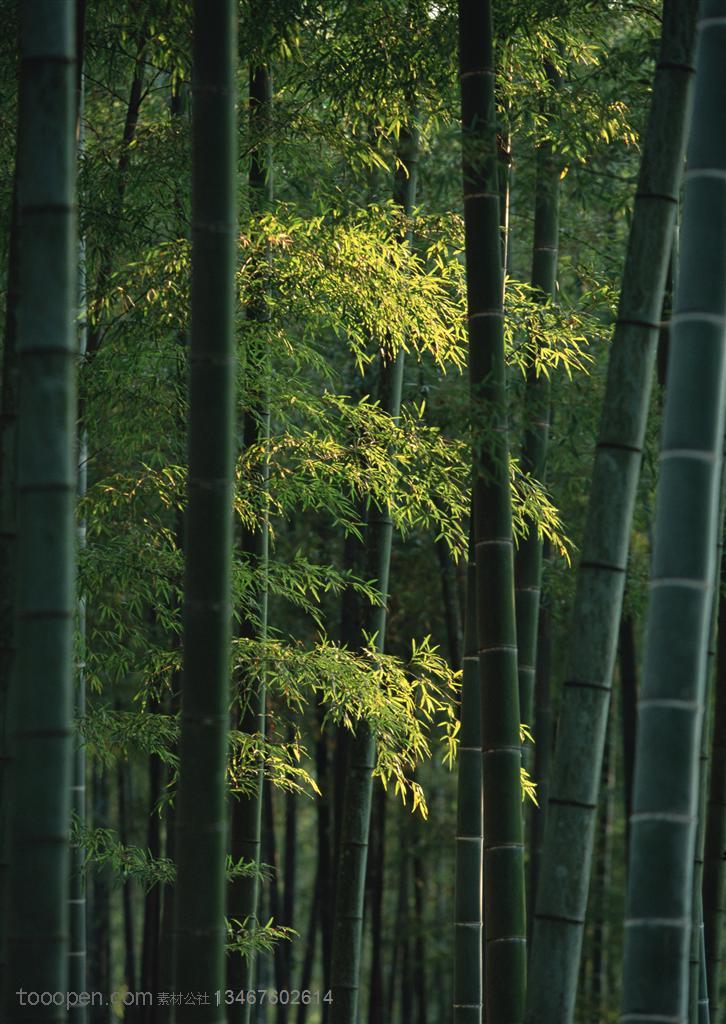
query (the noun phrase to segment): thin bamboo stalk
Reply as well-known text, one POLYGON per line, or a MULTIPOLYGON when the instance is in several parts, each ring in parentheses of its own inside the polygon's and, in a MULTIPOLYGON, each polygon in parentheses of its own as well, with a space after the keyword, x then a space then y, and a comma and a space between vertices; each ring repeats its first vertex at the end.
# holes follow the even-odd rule
POLYGON ((689 1024, 697 1024, 703 1012, 701 1004, 701 990, 703 983, 700 972, 706 968, 702 960, 702 948, 704 921, 703 888, 707 801, 709 785, 710 753, 713 722, 711 711, 713 701, 711 696, 715 687, 717 666, 718 629, 720 605, 720 584, 723 560, 723 544, 724 510, 726 506, 726 476, 722 459, 721 470, 721 491, 713 592, 710 613, 710 624, 706 666, 706 689, 704 701, 704 717, 701 737, 698 778, 698 814, 694 860, 689 985, 689 1024))
MULTIPOLYGON (((231 826, 231 850, 233 861, 243 860, 260 864, 261 858, 263 775, 260 768, 254 789, 248 794, 240 794, 232 803, 231 826)), ((267 510, 264 506, 260 511, 258 530, 242 530, 240 548, 250 559, 254 571, 263 577, 256 593, 257 622, 243 621, 239 631, 242 637, 264 639, 267 632, 267 594, 266 575, 269 541, 267 510)), ((248 372, 255 371, 259 402, 244 416, 243 435, 245 449, 269 437, 270 415, 264 378, 266 361, 263 345, 248 345, 248 372)), ((249 175, 250 208, 253 216, 259 215, 272 200, 272 169, 269 143, 262 143, 252 151, 249 175)), ((249 85, 249 118, 251 136, 264 137, 272 103, 272 81, 268 68, 261 66, 251 70, 249 85)), ((255 875, 238 877, 229 885, 228 914, 231 919, 253 925, 258 920, 259 878, 255 875)), ((266 687, 261 683, 255 689, 247 688, 242 697, 238 725, 241 731, 266 736, 266 687)), ((253 952, 245 960, 238 955, 230 957, 228 964, 228 987, 235 992, 251 990, 255 983, 255 956, 253 952)), ((264 293, 270 285, 263 274, 259 283, 263 294, 253 294, 246 308, 246 320, 252 325, 266 322, 269 317, 264 293)), ((228 1007, 228 1020, 249 1024, 253 1004, 231 1002, 228 1007)), ((269 467, 265 461, 259 475, 260 492, 265 492, 269 467)))
POLYGON ((701 901, 701 913, 700 917, 699 938, 700 955, 699 960, 699 982, 698 1005, 698 1024, 710 1024, 711 1019, 709 999, 707 983, 707 975, 705 955, 705 945, 702 906, 701 901))
MULTIPOLYGON (((69 961, 69 987, 74 992, 87 992, 87 921, 86 872, 83 849, 76 847, 71 850, 69 902, 70 932, 69 961)), ((85 746, 80 736, 76 734, 74 742, 73 776, 71 790, 71 809, 82 826, 87 821, 86 790, 86 757, 85 746)), ((86 598, 81 594, 78 601, 78 626, 80 653, 76 668, 75 695, 75 717, 82 721, 86 711, 85 649, 86 643, 86 598)), ((78 303, 79 319, 78 330, 80 363, 85 359, 87 345, 86 254, 85 240, 81 235, 79 243, 78 286, 78 303)), ((85 135, 83 122, 85 91, 81 54, 84 35, 83 15, 84 5, 76 2, 77 21, 76 25, 78 53, 77 98, 78 157, 83 155, 85 135)), ((77 492, 80 500, 87 492, 88 432, 80 414, 77 460, 77 492)), ((88 1016, 86 1005, 79 1002, 69 1010, 70 1020, 76 1024, 85 1024, 88 1016)), ((77 528, 78 550, 83 551, 86 545, 86 519, 81 516, 77 528)))
MULTIPOLYGON (((375 738, 367 723, 362 720, 349 743, 348 765, 342 811, 331 973, 333 1000, 331 1015, 333 1024, 357 1024, 363 912, 372 790, 372 773, 375 766, 375 738)), ((372 610, 368 630, 375 638, 375 649, 380 652, 384 651, 393 525, 388 509, 371 508, 368 519, 366 577, 376 579, 383 603, 372 610)), ((401 129, 399 144, 399 165, 394 180, 394 199, 408 217, 415 203, 418 157, 418 134, 412 125, 401 129)), ((403 383, 404 353, 401 349, 393 360, 381 361, 379 397, 381 407, 395 422, 399 418, 403 383)))
MULTIPOLYGON (((89 980, 91 991, 110 992, 111 975, 110 934, 111 930, 110 911, 110 888, 109 869, 102 868, 94 872, 90 907, 89 980)), ((108 828, 110 824, 108 792, 108 769, 95 766, 92 777, 92 823, 94 828, 108 828)), ((110 1020, 110 1007, 98 1001, 91 1007, 91 1024, 107 1024, 110 1020)))
MULTIPOLYGON (((515 604, 517 616, 517 634, 520 713, 523 721, 532 726, 538 628, 542 573, 543 541, 531 525, 527 535, 520 540, 515 558, 515 604)), ((550 144, 542 144, 537 148, 536 167, 534 231, 531 282, 540 300, 556 302, 559 224, 560 162, 550 144)), ((545 479, 550 421, 550 384, 548 376, 529 368, 527 376, 525 394, 525 432, 522 453, 522 468, 541 482, 545 479)), ((548 66, 549 76, 555 80, 555 72, 548 66)))
POLYGON ((10 699, 16 654, 14 606, 17 548, 17 411, 18 395, 17 318, 19 275, 17 192, 17 172, 16 168, 11 202, 2 365, 2 390, 0 394, 0 741, 2 745, 0 751, 0 999, 3 991, 7 962, 6 936, 7 924, 7 881, 9 866, 9 829, 8 798, 11 782, 11 732, 9 720, 10 699))
POLYGON ((453 1024, 480 1024, 482 1013, 482 773, 480 698, 476 641, 476 622, 475 591, 476 571, 473 540, 470 536, 467 571, 467 602, 465 623, 460 735, 457 786, 457 831, 455 843, 454 948, 453 1024))
MULTIPOLYGON (((123 978, 130 991, 136 991, 136 953, 134 911, 131 892, 132 880, 124 877, 120 888, 123 925, 124 970, 123 978)), ((119 839, 123 847, 129 846, 129 834, 128 830, 129 816, 130 763, 119 760, 117 764, 116 776, 117 782, 117 813, 119 839)))
MULTIPOLYGON (((534 721, 536 741, 534 755, 533 778, 537 788, 538 805, 531 818, 529 901, 527 920, 528 926, 528 939, 531 939, 532 912, 536 899, 548 802, 553 735, 553 717, 551 701, 551 668, 552 626, 549 608, 540 604, 537 640, 537 657, 535 683, 534 721)), ((543 554, 545 560, 548 556, 548 548, 546 544, 543 554)))
MULTIPOLYGON (((719 616, 711 755, 711 771, 707 805, 706 835, 704 848, 703 911, 708 989, 711 1017, 715 1024, 720 1020, 720 988, 722 983, 723 945, 723 930, 726 917, 726 799, 726 602, 722 599, 719 604, 719 616)), ((726 567, 722 562, 720 586, 723 590, 726 567)))

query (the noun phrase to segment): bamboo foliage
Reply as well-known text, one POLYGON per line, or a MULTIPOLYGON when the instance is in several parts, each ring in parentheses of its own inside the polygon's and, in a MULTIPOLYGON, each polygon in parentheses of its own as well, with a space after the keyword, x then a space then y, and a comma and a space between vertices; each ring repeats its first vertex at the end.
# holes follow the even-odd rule
POLYGON ((695 0, 664 0, 661 42, 624 269, 617 321, 611 351, 578 576, 561 715, 559 720, 533 926, 527 1009, 527 1024, 572 1024, 591 866, 599 786, 613 670, 621 612, 629 538, 643 446, 660 317, 684 153, 690 83, 695 0))
POLYGON ((523 1020, 526 966, 525 907, 520 765, 520 721, 515 620, 512 521, 504 380, 504 330, 495 119, 492 12, 490 4, 463 0, 459 4, 460 64, 463 146, 463 173, 469 345, 469 374, 472 408, 476 420, 485 414, 493 429, 486 445, 474 444, 472 519, 475 545, 477 640, 480 688, 483 789, 483 873, 485 933, 484 978, 486 1017, 490 1024, 517 1024, 523 1020))
POLYGON ((19 403, 17 465, 17 656, 12 707, 14 765, 10 831, 10 868, 7 977, 5 1020, 61 1020, 65 1008, 54 1005, 32 1009, 19 1003, 17 990, 63 992, 68 989, 68 835, 72 757, 71 727, 75 557, 74 505, 75 497, 76 336, 75 81, 74 4, 68 0, 41 0, 20 4, 20 67, 18 169, 19 262, 18 323, 19 403))
POLYGON ((622 1021, 686 1020, 688 1013, 688 966, 692 913, 692 891, 698 803, 698 768, 704 704, 706 659, 719 513, 719 489, 726 390, 726 141, 720 129, 720 105, 726 89, 726 2, 707 0, 701 4, 693 124, 688 153, 677 294, 672 324, 642 687, 639 705, 626 920, 622 1021))
MULTIPOLYGON (((235 351, 234 345, 237 137, 235 99, 236 5, 229 0, 210 5, 197 0, 194 5, 192 112, 192 297, 188 455, 189 471, 185 545, 184 636, 179 787, 177 801, 176 976, 189 991, 212 992, 224 989, 225 907, 227 833, 226 820, 226 769, 229 696, 233 473, 235 424, 234 411, 235 351)), ((218 1020, 221 1012, 212 1001, 208 1007, 178 1006, 176 1020, 218 1020)))

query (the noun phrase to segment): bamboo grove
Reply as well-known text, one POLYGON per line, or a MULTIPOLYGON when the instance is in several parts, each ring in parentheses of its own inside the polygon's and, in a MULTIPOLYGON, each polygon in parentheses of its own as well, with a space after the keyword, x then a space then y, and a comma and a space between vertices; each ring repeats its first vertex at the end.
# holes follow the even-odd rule
POLYGON ((636 1024, 726 1024, 726 565, 723 560, 726 444, 726 3, 722 0, 270 0, 2 0, 0 58, 0 1021, 84 1024, 636 1024))

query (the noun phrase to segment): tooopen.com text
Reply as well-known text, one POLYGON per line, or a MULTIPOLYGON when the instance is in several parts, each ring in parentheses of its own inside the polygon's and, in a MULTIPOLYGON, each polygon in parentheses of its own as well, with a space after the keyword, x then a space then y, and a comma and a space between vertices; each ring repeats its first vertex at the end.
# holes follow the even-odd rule
POLYGON ((37 992, 21 989, 15 992, 20 1006, 63 1006, 68 1010, 78 1007, 115 1005, 132 1006, 151 1006, 153 1002, 153 996, 151 992, 133 992, 126 990, 112 992, 107 996, 100 992, 75 991, 63 992, 37 992))

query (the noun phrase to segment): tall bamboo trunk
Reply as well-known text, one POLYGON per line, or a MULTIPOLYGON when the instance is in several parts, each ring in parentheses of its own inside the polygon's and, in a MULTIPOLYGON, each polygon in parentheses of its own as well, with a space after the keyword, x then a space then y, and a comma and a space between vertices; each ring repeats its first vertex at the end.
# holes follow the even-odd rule
POLYGON ((669 323, 672 312, 678 263, 679 237, 678 208, 677 207, 669 261, 663 300, 662 318, 659 332, 656 361, 656 374, 661 392, 665 389, 667 374, 669 343, 669 323))
POLYGON ((473 537, 470 533, 467 572, 467 591, 461 708, 461 720, 457 784, 457 829, 455 850, 454 945, 453 1024, 480 1024, 482 1012, 482 774, 480 698, 476 641, 475 567, 473 537))
POLYGON ((672 322, 643 675, 639 707, 626 919, 622 1019, 652 1024, 665 1019, 686 1020, 688 1008, 688 965, 698 797, 698 768, 703 716, 706 661, 719 516, 719 492, 726 392, 726 186, 726 150, 720 130, 720 105, 726 89, 726 0, 707 0, 701 5, 693 125, 689 144, 675 309, 672 322))
MULTIPOLYGON (((144 905, 140 979, 141 991, 161 992, 160 979, 161 904, 162 896, 162 888, 160 884, 156 884, 145 894, 144 905)), ((149 758, 148 774, 149 790, 146 847, 153 858, 161 857, 161 822, 157 808, 158 802, 162 794, 163 764, 157 755, 153 754, 149 758)), ((154 1001, 151 1005, 141 1007, 139 1017, 145 1024, 151 1024, 156 1019, 157 1009, 154 1001)), ((161 709, 158 700, 151 700, 148 709, 150 713, 160 713, 161 709)))
POLYGON ((436 552, 439 564, 441 578, 442 598, 450 666, 455 671, 461 671, 463 659, 463 645, 464 641, 462 620, 455 566, 445 540, 440 537, 435 543, 436 552))
MULTIPOLYGON (((87 924, 86 871, 82 848, 76 847, 71 850, 69 904, 70 926, 69 966, 69 982, 72 992, 87 992, 87 924)), ((74 746, 73 771, 71 791, 72 811, 81 825, 86 825, 86 753, 83 741, 76 731, 74 746)), ((78 626, 80 654, 76 669, 75 692, 75 715, 81 721, 86 713, 85 651, 86 639, 86 597, 80 596, 78 602, 78 626)), ((85 426, 80 426, 77 458, 78 474, 78 497, 82 499, 87 489, 88 438, 85 426)), ((85 246, 80 243, 79 275, 82 282, 80 308, 81 321, 79 355, 82 360, 85 356, 86 338, 84 280, 85 276, 85 246)), ((71 1009, 70 1016, 74 1024, 85 1024, 87 1017, 87 1006, 79 1004, 71 1009)), ((82 551, 86 545, 86 518, 80 518, 77 527, 78 550, 82 551)))
MULTIPOLYGON (((114 206, 113 213, 116 220, 122 220, 124 199, 128 182, 131 155, 136 138, 139 118, 144 95, 144 84, 146 68, 146 52, 149 30, 147 13, 140 20, 135 40, 136 51, 133 72, 126 109, 119 157, 116 168, 116 190, 113 198, 114 206)), ((96 293, 99 298, 103 298, 113 271, 114 242, 112 238, 101 247, 98 262, 99 266, 96 284, 96 293)), ((86 357, 88 361, 94 357, 103 340, 103 335, 97 323, 90 323, 88 331, 86 357)))
POLYGON ((72 0, 42 0, 20 6, 20 61, 17 182, 19 230, 17 513, 16 667, 11 705, 13 768, 10 831, 10 874, 8 918, 8 959, 5 1020, 61 1020, 66 1012, 62 1006, 23 1007, 16 992, 67 992, 70 783, 72 775, 71 709, 73 700, 76 455, 76 365, 77 251, 75 191, 76 64, 75 11, 72 0))
POLYGON ((598 847, 592 893, 590 899, 593 906, 592 944, 590 983, 590 997, 587 1004, 591 1019, 595 1024, 607 1019, 608 1005, 608 988, 607 984, 609 951, 609 933, 608 916, 610 885, 610 871, 612 856, 612 813, 614 777, 614 763, 615 707, 613 702, 608 723, 608 731, 603 759, 600 804, 598 812, 598 847))
MULTIPOLYGON (((719 614, 711 755, 711 770, 708 796, 706 830, 704 852, 703 905, 706 966, 711 1017, 715 1024, 720 1024, 720 992, 723 970, 723 931, 726 914, 726 795, 726 601, 719 602, 719 614)), ((726 573, 726 565, 722 561, 721 584, 723 588, 726 573)))
MULTIPOLYGON (((504 279, 509 272, 512 248, 511 244, 511 221, 510 212, 513 177, 511 118, 511 110, 508 102, 505 98, 498 117, 500 129, 496 136, 498 161, 499 216, 501 247, 501 265, 504 279)), ((508 83, 512 82, 512 61, 508 60, 503 73, 508 83)), ((501 59, 495 55, 492 61, 493 65, 501 65, 501 59)))
POLYGON ((664 288, 682 166, 688 107, 695 0, 664 0, 662 36, 626 257, 617 321, 609 361, 606 389, 592 480, 570 637, 570 648, 555 750, 533 932, 526 1019, 529 1024, 572 1024, 590 874, 598 793, 632 517, 642 452, 664 288))
POLYGON ((383 966, 385 958, 385 950, 383 946, 383 918, 385 871, 385 848, 386 792, 382 787, 376 792, 372 828, 372 854, 368 872, 369 888, 369 901, 371 921, 371 963, 368 1020, 368 1024, 385 1024, 384 1013, 384 983, 383 966))
POLYGON ((413 990, 413 954, 410 925, 409 892, 409 881, 410 867, 407 855, 404 860, 402 872, 402 885, 404 889, 404 902, 405 910, 402 922, 402 949, 400 979, 400 1012, 399 1016, 400 1024, 413 1024, 414 995, 413 990))
MULTIPOLYGON (((333 788, 329 770, 329 755, 327 735, 323 729, 325 711, 321 704, 318 708, 318 735, 316 745, 316 766, 318 783, 323 795, 317 802, 317 873, 319 881, 319 898, 314 911, 319 917, 321 940, 321 969, 324 992, 329 991, 329 975, 332 947, 332 926, 333 918, 332 905, 332 837, 330 801, 325 799, 325 793, 330 794, 333 788)), ((327 1024, 329 1002, 322 1005, 322 1024, 327 1024)), ((304 1024, 304 1012, 300 1009, 301 1020, 297 1024, 304 1024)))
MULTIPOLYGON (((336 893, 334 932, 331 968, 331 987, 333 995, 331 1014, 333 1024, 358 1024, 358 1010, 363 912, 372 790, 372 774, 375 764, 375 740, 367 722, 361 721, 349 744, 347 772, 341 817, 340 847, 336 893)), ((376 651, 384 652, 389 576, 393 526, 388 509, 370 509, 367 530, 366 578, 375 578, 383 603, 371 611, 368 632, 375 637, 376 651)), ((394 199, 407 217, 415 204, 418 155, 418 136, 414 125, 401 129, 399 144, 399 166, 394 179, 394 199)), ((401 349, 394 359, 380 363, 380 406, 395 422, 399 418, 403 381, 404 355, 401 349)))
MULTIPOLYGON (((132 880, 126 877, 121 884, 121 898, 124 945, 124 981, 130 990, 134 991, 136 987, 136 956, 135 933, 131 887, 132 880)), ((122 761, 118 761, 116 774, 117 786, 118 836, 123 847, 129 846, 129 833, 128 829, 130 793, 130 765, 122 761)))
MULTIPOLYGON (((339 861, 341 832, 350 734, 345 727, 339 726, 334 731, 332 781, 333 789, 332 870, 329 885, 329 907, 334 907, 339 861)), ((345 587, 341 598, 340 643, 351 650, 356 650, 362 634, 362 617, 361 596, 351 587, 345 587)), ((363 572, 365 556, 365 546, 362 538, 351 533, 344 538, 342 563, 344 571, 359 575, 363 572)), ((329 935, 328 948, 332 950, 333 910, 329 914, 323 913, 323 923, 324 933, 329 935)), ((366 511, 361 502, 356 511, 360 522, 364 525, 367 518, 366 511)), ((354 400, 358 398, 358 393, 362 390, 354 379, 349 391, 354 400)), ((328 959, 325 976, 329 976, 330 963, 328 959)))
MULTIPOLYGON (((176 974, 187 990, 212 993, 225 989, 226 795, 227 737, 229 714, 230 623, 236 359, 234 333, 236 242, 237 119, 235 106, 236 6, 229 0, 210 5, 194 0, 192 146, 192 284, 189 421, 189 470, 185 544, 184 631, 179 788, 177 797, 176 974)), ((209 1007, 179 1005, 176 1021, 218 1021, 222 1015, 212 1001, 209 1007)))
MULTIPOLYGON (((515 556, 515 597, 520 713, 522 721, 533 727, 538 645, 538 633, 544 544, 533 525, 520 541, 515 556)), ((550 144, 542 144, 537 148, 534 211, 534 231, 531 282, 540 301, 556 301, 557 268, 559 237, 560 164, 550 144)), ((522 452, 522 468, 540 481, 545 481, 550 420, 550 381, 543 373, 538 376, 531 367, 527 375, 524 400, 525 430, 522 452)), ((542 812, 528 804, 527 827, 530 855, 527 901, 529 923, 534 902, 531 886, 536 880, 533 865, 534 840, 540 841, 543 821, 537 819, 542 812)), ((537 752, 525 744, 522 752, 524 765, 531 772, 537 752)), ((557 85, 557 79, 551 66, 546 65, 548 75, 557 85)), ((535 743, 539 744, 540 738, 535 734, 535 743)))
MULTIPOLYGON (((272 80, 267 68, 263 66, 251 70, 249 86, 249 113, 250 133, 258 141, 252 153, 249 175, 250 210, 257 217, 272 200, 272 172, 269 145, 259 140, 266 134, 272 101, 272 80)), ((263 781, 261 768, 252 793, 239 795, 232 803, 231 824, 231 851, 234 862, 241 859, 259 864, 261 860, 261 844, 263 781)), ((261 508, 258 529, 253 531, 243 530, 239 547, 250 558, 253 570, 263 577, 256 594, 258 623, 243 621, 239 635, 249 638, 265 639, 267 627, 267 588, 265 578, 268 554, 269 534, 266 508, 261 508)), ((248 377, 253 370, 256 377, 255 384, 259 389, 256 404, 245 413, 243 428, 244 446, 254 445, 269 437, 270 417, 265 382, 266 357, 262 347, 250 344, 248 348, 248 377)), ((228 912, 231 919, 253 925, 258 917, 259 879, 254 875, 236 878, 229 886, 228 912)), ((266 731, 266 687, 261 683, 254 689, 246 687, 237 725, 241 731, 264 736, 266 731)), ((252 989, 255 983, 254 953, 244 959, 237 955, 230 958, 228 965, 228 987, 235 992, 252 989)), ((265 296, 269 283, 263 270, 246 307, 246 320, 252 325, 269 320, 265 296)), ((230 1003, 227 1018, 250 1024, 251 1003, 230 1003)), ((266 463, 261 467, 259 484, 264 492, 268 472, 266 463)))
MULTIPOLYGON (((174 991, 176 987, 174 977, 176 954, 175 894, 173 885, 164 885, 162 892, 162 906, 160 924, 160 936, 159 977, 160 991, 174 991)), ((189 84, 182 79, 178 79, 172 86, 169 108, 172 121, 189 117, 189 84)), ((178 395, 183 395, 185 380, 185 358, 188 345, 188 325, 184 324, 177 336, 178 345, 175 372, 178 395)), ((175 863, 176 843, 176 807, 172 804, 166 808, 164 835, 164 854, 170 860, 175 863)), ((169 715, 174 718, 178 718, 180 706, 181 671, 177 670, 172 675, 170 692, 166 708, 169 715)), ((177 221, 177 232, 180 237, 185 235, 183 189, 179 188, 176 193, 174 204, 177 221)), ((175 516, 174 541, 177 551, 184 552, 184 519, 182 511, 178 509, 175 516)), ((167 1004, 156 1007, 156 1016, 160 1024, 174 1024, 174 1005, 167 1004)), ((176 407, 177 428, 181 437, 185 433, 184 410, 181 400, 177 400, 176 407)), ((172 638, 172 644, 180 651, 184 642, 177 632, 172 638)))
POLYGON ((703 919, 703 906, 701 901, 701 909, 699 935, 699 948, 700 952, 699 961, 699 982, 698 1005, 698 1024, 710 1024, 711 1019, 710 1006, 707 983, 707 975, 705 955, 705 945, 703 919))
POLYGON ((623 755, 623 784, 626 836, 626 852, 629 845, 629 821, 632 803, 632 791, 635 751, 637 692, 637 667, 633 617, 625 616, 621 620, 619 635, 620 706, 621 712, 623 755))
MULTIPOLYGON (((534 731, 536 738, 534 755, 533 778, 537 788, 538 806, 531 816, 530 867, 528 894, 528 938, 531 938, 532 912, 536 899, 548 802, 551 758, 553 739, 553 716, 551 700, 551 680, 552 626, 549 608, 540 604, 537 638, 537 654, 535 680, 534 731)), ((547 546, 543 554, 548 558, 547 546)))
MULTIPOLYGON (((543 542, 532 525, 526 536, 520 540, 515 559, 515 594, 520 710, 522 721, 532 726, 538 626, 542 572, 543 542)), ((559 220, 560 163, 550 144, 542 144, 537 149, 533 251, 531 281, 538 297, 543 301, 556 301, 559 220)), ((548 377, 529 368, 525 392, 525 432, 522 453, 522 468, 543 483, 545 478, 550 420, 550 385, 548 377)), ((548 67, 550 78, 555 73, 548 67)))
POLYGON ((429 1017, 429 994, 428 990, 426 928, 425 914, 426 874, 425 860, 422 849, 422 838, 417 819, 412 818, 409 823, 412 831, 413 848, 412 853, 414 921, 414 962, 412 975, 413 987, 416 998, 416 1024, 427 1024, 429 1017))
MULTIPOLYGON (((291 791, 285 794, 285 824, 283 880, 284 884, 281 917, 280 923, 286 927, 294 928, 295 918, 297 867, 297 805, 295 792, 291 791)), ((282 988, 290 992, 293 987, 293 943, 280 943, 277 948, 282 960, 282 988)), ((278 1002, 277 1024, 285 1024, 291 1011, 287 1003, 278 1002)), ((288 739, 293 739, 291 730, 288 739)))
POLYGON ((499 235, 492 15, 491 4, 460 0, 460 70, 462 109, 464 203, 469 339, 469 368, 473 421, 480 429, 486 413, 486 437, 477 436, 473 454, 474 470, 472 512, 475 545, 477 638, 481 695, 481 728, 483 787, 483 848, 486 1018, 492 1024, 521 1024, 524 1011, 526 968, 525 906, 520 767, 520 720, 515 619, 513 548, 505 390, 502 274, 499 235))
POLYGON ((717 541, 706 668, 706 681, 704 701, 704 715, 701 736, 698 777, 698 808, 692 890, 692 926, 690 947, 689 992, 689 1024, 697 1024, 703 1013, 701 994, 703 980, 701 976, 706 967, 702 954, 704 922, 703 887, 707 805, 712 729, 712 695, 716 680, 718 629, 720 602, 719 589, 723 556, 723 542, 724 508, 726 504, 726 476, 722 459, 720 471, 721 496, 718 516, 717 541))
MULTIPOLYGON (((162 908, 160 924, 160 962, 159 967, 160 991, 175 991, 174 971, 176 958, 175 886, 166 885, 163 889, 162 908)), ((165 826, 165 839, 164 856, 174 863, 176 858, 176 811, 173 805, 167 808, 165 826)), ((178 716, 180 697, 179 691, 180 683, 180 673, 175 673, 172 683, 172 692, 169 697, 168 712, 171 716, 178 716)), ((172 1024, 174 1017, 174 1005, 157 1007, 157 1017, 161 1024, 172 1024)))
MULTIPOLYGON (((318 862, 315 872, 315 879, 303 948, 304 952, 300 975, 299 992, 310 991, 316 950, 316 942, 319 920, 319 910, 318 906, 321 896, 321 886, 320 867, 318 862)), ((296 1024, 305 1024, 310 1008, 310 1003, 302 1001, 298 1004, 296 1024)))
MULTIPOLYGON (((269 901, 269 915, 276 922, 280 921, 282 904, 280 878, 281 874, 276 831, 275 808, 275 790, 270 780, 266 778, 263 789, 263 821, 264 859, 270 870, 270 875, 266 885, 269 901)), ((284 987, 283 980, 284 967, 279 942, 268 959, 272 962, 275 986, 278 991, 284 987)))
MULTIPOLYGON (((75 846, 71 851, 69 902, 70 930, 69 961, 69 984, 72 991, 79 992, 87 991, 87 882, 83 851, 75 846)), ((76 0, 76 47, 77 51, 76 86, 76 121, 77 155, 80 162, 85 146, 84 112, 85 100, 85 85, 83 73, 83 61, 85 30, 85 0, 76 0)), ((86 781, 87 771, 85 746, 76 730, 71 791, 72 811, 81 824, 85 826, 87 819, 86 781)), ((75 717, 82 721, 86 711, 85 651, 86 643, 86 598, 80 595, 77 604, 79 644, 79 655, 76 667, 75 696, 75 717)), ((78 345, 79 365, 86 358, 88 328, 86 293, 86 255, 85 238, 80 236, 78 248, 78 345)), ((79 500, 83 499, 87 490, 88 435, 79 401, 77 463, 77 491, 79 500)), ((74 1024, 86 1024, 88 1013, 85 1004, 72 1007, 69 1015, 74 1024)), ((84 516, 78 519, 77 533, 78 551, 82 552, 86 545, 86 522, 84 516)))
MULTIPOLYGON (((89 923, 90 940, 89 945, 89 986, 92 991, 108 992, 111 988, 110 937, 111 926, 110 917, 110 881, 108 868, 100 868, 94 872, 93 877, 89 923)), ((95 766, 92 776, 92 823, 94 828, 108 828, 110 824, 108 800, 108 769, 95 766)), ((108 1024, 110 1017, 110 1008, 102 1003, 95 1003, 91 1009, 91 1024, 108 1024)))
POLYGON ((8 799, 11 783, 11 739, 8 715, 16 653, 14 610, 15 578, 17 551, 17 494, 16 483, 17 461, 17 409, 18 395, 17 322, 19 262, 18 254, 17 168, 13 182, 6 288, 6 298, 2 366, 2 389, 0 393, 0 744, 0 1001, 4 990, 7 956, 7 889, 9 849, 9 826, 8 799))

